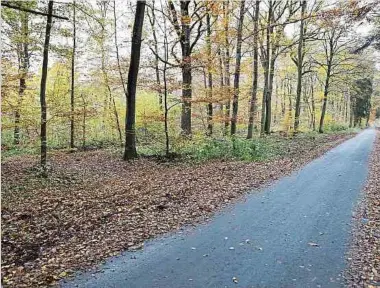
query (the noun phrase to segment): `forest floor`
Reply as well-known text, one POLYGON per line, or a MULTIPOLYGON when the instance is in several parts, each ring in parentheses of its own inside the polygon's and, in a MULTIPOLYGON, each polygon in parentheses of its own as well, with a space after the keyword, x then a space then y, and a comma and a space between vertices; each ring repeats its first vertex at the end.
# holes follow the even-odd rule
POLYGON ((349 266, 346 274, 346 278, 348 282, 348 287, 376 287, 380 286, 380 129, 372 152, 369 168, 369 174, 366 185, 363 192, 362 200, 354 216, 354 226, 352 246, 348 256, 349 266))
POLYGON ((182 161, 168 162, 144 158, 131 162, 122 161, 120 155, 104 150, 71 153, 59 152, 50 155, 51 169, 49 179, 38 177, 37 156, 19 156, 6 159, 2 164, 2 284, 7 287, 27 287, 46 286, 66 277, 76 270, 95 266, 110 256, 114 256, 127 249, 131 250, 141 248, 145 240, 152 238, 157 235, 178 229, 185 225, 207 220, 214 212, 252 189, 260 187, 299 168, 354 135, 352 134, 328 134, 318 137, 295 137, 291 139, 278 137, 286 154, 259 162, 227 161, 216 160, 206 162, 182 161))

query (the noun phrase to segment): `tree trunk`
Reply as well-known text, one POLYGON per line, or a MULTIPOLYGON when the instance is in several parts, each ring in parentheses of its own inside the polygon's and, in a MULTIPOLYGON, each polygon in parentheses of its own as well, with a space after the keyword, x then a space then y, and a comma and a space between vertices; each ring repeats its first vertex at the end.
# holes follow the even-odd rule
POLYGON ((164 41, 165 55, 165 59, 163 72, 164 90, 164 122, 165 142, 165 153, 168 158, 170 150, 170 146, 169 137, 168 124, 168 111, 169 111, 167 99, 167 79, 166 75, 167 69, 167 63, 169 56, 167 39, 166 30, 165 32, 164 41))
POLYGON ((86 143, 86 124, 87 108, 87 104, 84 97, 82 93, 81 92, 81 96, 83 105, 83 111, 82 128, 82 146, 84 150, 86 143))
POLYGON ((350 100, 350 96, 348 90, 346 96, 347 94, 347 96, 345 100, 346 100, 345 103, 345 122, 347 123, 349 120, 349 114, 350 100))
POLYGON ((282 80, 281 81, 282 92, 281 105, 281 115, 283 119, 285 117, 286 103, 286 79, 282 80))
MULTIPOLYGON (((207 45, 208 67, 207 66, 208 74, 208 87, 207 91, 208 99, 207 111, 208 117, 207 136, 211 136, 213 132, 213 104, 212 100, 213 94, 213 88, 212 67, 212 63, 211 38, 211 13, 209 9, 209 7, 207 7, 207 14, 206 18, 207 24, 207 35, 206 39, 207 45)), ((207 5, 209 4, 208 2, 207 5)))
POLYGON ((263 136, 265 131, 266 112, 266 100, 268 88, 268 76, 269 72, 266 68, 268 67, 265 67, 264 70, 264 83, 262 104, 261 111, 261 124, 260 135, 263 136))
POLYGON ((312 128, 314 132, 316 128, 315 113, 315 106, 314 91, 314 87, 312 82, 311 84, 311 100, 312 116, 312 128))
POLYGON ((270 61, 270 66, 267 93, 266 100, 265 104, 266 102, 265 127, 265 131, 266 135, 271 133, 270 128, 271 130, 271 122, 272 114, 271 116, 272 108, 271 110, 272 99, 273 83, 274 75, 274 71, 276 58, 274 49, 272 49, 272 51, 270 61))
POLYGON ((369 127, 370 113, 370 112, 369 110, 366 116, 366 122, 365 127, 369 127))
POLYGON ((309 98, 310 98, 309 92, 307 88, 308 88, 306 84, 306 83, 304 83, 305 85, 302 86, 302 100, 305 104, 306 107, 300 112, 307 110, 308 114, 307 113, 308 123, 309 128, 312 128, 312 110, 311 106, 309 102, 309 98))
POLYGON ((26 77, 28 72, 29 66, 29 50, 28 45, 29 25, 29 18, 27 12, 21 12, 21 26, 22 38, 23 36, 22 42, 19 46, 19 64, 20 62, 19 71, 20 78, 19 81, 19 91, 17 105, 15 111, 14 144, 17 145, 20 143, 20 108, 23 96, 26 89, 26 77))
POLYGON ((324 89, 323 102, 322 108, 320 121, 319 126, 319 133, 323 133, 323 129, 325 114, 326 114, 327 102, 328 93, 330 80, 331 66, 330 61, 327 68, 327 71, 324 89))
POLYGON ((41 164, 42 168, 43 176, 47 177, 47 137, 46 133, 47 123, 46 124, 47 118, 46 93, 46 87, 48 68, 48 59, 50 38, 50 34, 52 25, 53 1, 48 1, 48 12, 46 28, 45 34, 45 38, 43 52, 43 59, 41 80, 40 87, 40 94, 41 116, 41 131, 40 135, 41 145, 41 164))
POLYGON ((122 137, 122 133, 120 125, 119 116, 118 118, 118 113, 116 105, 115 98, 111 91, 111 88, 108 82, 108 75, 107 77, 107 88, 109 93, 110 99, 111 103, 112 102, 114 117, 115 115, 116 125, 116 126, 118 133, 120 143, 121 147, 123 144, 122 137))
POLYGON ((244 19, 245 11, 245 1, 241 0, 240 5, 240 13, 238 26, 237 33, 236 58, 234 78, 234 87, 233 104, 233 108, 231 122, 231 135, 235 135, 236 131, 237 119, 238 115, 238 104, 240 84, 240 72, 241 60, 242 54, 241 56, 242 36, 242 31, 244 19))
MULTIPOLYGON (((288 98, 289 102, 288 111, 288 119, 292 120, 292 105, 293 107, 292 98, 292 85, 290 81, 290 78, 288 81, 288 98)), ((290 124, 287 128, 286 126, 287 131, 289 130, 291 125, 290 124)))
MULTIPOLYGON (((181 118, 181 125, 182 133, 185 135, 190 135, 191 133, 191 99, 192 95, 191 86, 192 81, 191 64, 187 63, 183 66, 182 73, 183 84, 182 91, 182 96, 183 100, 181 118)), ((182 59, 184 60, 182 61, 188 61, 186 60, 182 59)))
POLYGON ((271 0, 270 5, 268 14, 269 14, 268 18, 270 23, 269 34, 269 40, 267 37, 267 49, 269 65, 269 71, 267 89, 267 93, 265 101, 266 105, 265 124, 265 133, 270 135, 272 112, 272 98, 273 84, 275 64, 277 56, 276 54, 279 46, 278 40, 275 35, 275 40, 270 41, 273 37, 274 29, 272 25, 272 19, 274 23, 273 14, 273 5, 271 0), (275 41, 275 43, 270 43, 275 41), (268 55, 270 51, 270 56, 268 55))
MULTIPOLYGON (((221 49, 219 47, 218 50, 219 66, 218 64, 219 72, 220 81, 219 79, 220 85, 220 93, 223 94, 224 88, 224 82, 223 65, 223 61, 221 53, 221 49)), ((223 112, 223 101, 221 101, 220 104, 220 110, 222 114, 223 112)))
POLYGON ((297 132, 298 130, 299 124, 299 120, 301 109, 301 102, 302 80, 303 66, 304 50, 303 52, 304 44, 304 21, 306 6, 306 0, 302 0, 301 4, 300 2, 301 8, 300 34, 298 43, 297 68, 297 83, 295 111, 294 131, 297 132))
POLYGON ((125 135, 126 139, 125 143, 124 160, 128 160, 137 157, 136 145, 135 124, 135 112, 136 92, 137 80, 139 68, 141 47, 141 40, 143 26, 145 6, 145 1, 137 1, 136 8, 134 24, 133 29, 132 40, 130 64, 128 76, 127 95, 126 118, 125 135))
POLYGON ((104 49, 102 49, 102 61, 101 68, 103 76, 104 84, 106 86, 108 93, 109 101, 109 105, 108 109, 111 109, 111 105, 112 105, 114 117, 116 122, 116 126, 118 133, 120 143, 122 146, 122 134, 116 105, 114 97, 112 93, 111 86, 110 88, 108 74, 105 65, 105 60, 104 49))
POLYGON ((266 46, 264 58, 264 80, 265 78, 262 103, 261 124, 260 136, 261 135, 263 135, 265 131, 265 125, 267 117, 266 115, 267 113, 266 108, 267 110, 268 104, 267 106, 267 101, 269 86, 270 54, 271 32, 272 7, 272 0, 269 0, 269 6, 267 22, 266 33, 266 46))
POLYGON ((275 79, 275 106, 273 118, 273 122, 276 126, 278 120, 277 119, 278 102, 278 82, 276 78, 275 79))
POLYGON ((353 128, 354 126, 354 109, 352 101, 350 104, 351 104, 350 107, 350 113, 349 124, 349 128, 353 128))
POLYGON ((181 8, 182 24, 182 31, 183 37, 181 42, 182 56, 182 76, 183 82, 182 91, 183 105, 182 103, 181 125, 182 133, 185 135, 191 135, 191 109, 192 87, 191 57, 190 42, 190 22, 188 21, 189 17, 189 1, 181 1, 180 4, 181 8))
POLYGON ((259 12, 260 0, 257 0, 255 4, 254 25, 254 29, 253 34, 254 32, 253 47, 253 76, 252 93, 250 101, 249 114, 248 128, 247 139, 251 139, 253 135, 253 128, 254 118, 256 111, 257 94, 258 84, 258 35, 259 31, 258 30, 259 12))
POLYGON ((75 144, 74 141, 74 120, 75 90, 75 61, 76 39, 76 5, 75 0, 73 0, 73 42, 71 64, 71 92, 70 103, 71 107, 70 124, 70 148, 74 148, 75 144))
POLYGON ((225 57, 224 61, 225 65, 225 81, 224 81, 227 97, 226 95, 227 100, 225 106, 225 135, 227 135, 228 128, 230 119, 230 60, 229 39, 229 6, 229 2, 228 0, 223 2, 224 21, 225 45, 225 57))

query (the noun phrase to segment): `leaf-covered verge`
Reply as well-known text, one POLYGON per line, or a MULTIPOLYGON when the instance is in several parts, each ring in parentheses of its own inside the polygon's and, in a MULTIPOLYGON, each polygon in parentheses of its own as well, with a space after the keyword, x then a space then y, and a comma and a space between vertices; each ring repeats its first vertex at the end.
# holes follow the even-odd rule
POLYGON ((141 246, 144 241, 157 235, 176 230, 185 225, 207 220, 214 212, 252 189, 257 188, 293 171, 345 140, 353 135, 340 134, 317 137, 298 137, 280 140, 287 154, 258 162, 216 160, 205 162, 160 162, 143 158, 132 162, 123 162, 118 155, 103 150, 72 153, 56 153, 50 156, 51 162, 51 170, 49 178, 39 178, 35 168, 38 160, 35 156, 12 157, 2 163, 2 280, 3 287, 41 287, 50 285, 71 274, 74 270, 94 267, 110 256, 116 255, 123 250, 141 246))
POLYGON ((346 272, 346 276, 348 287, 365 287, 370 288, 380 286, 380 129, 371 155, 369 170, 368 180, 363 192, 363 197, 354 216, 354 221, 352 245, 348 257, 349 264, 346 272))

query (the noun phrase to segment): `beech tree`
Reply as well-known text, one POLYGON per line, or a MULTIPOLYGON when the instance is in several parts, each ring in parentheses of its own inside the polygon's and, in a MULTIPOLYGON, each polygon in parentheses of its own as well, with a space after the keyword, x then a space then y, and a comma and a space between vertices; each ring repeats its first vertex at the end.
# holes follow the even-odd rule
POLYGON ((124 160, 129 160, 137 157, 136 145, 135 122, 136 93, 137 80, 139 68, 141 48, 143 24, 144 20, 145 8, 145 1, 137 1, 136 8, 134 24, 133 28, 132 41, 130 63, 127 84, 127 95, 125 136, 125 143, 124 160))
POLYGON ((76 42, 76 4, 75 0, 73 0, 73 6, 72 4, 73 10, 73 42, 71 60, 71 83, 70 104, 71 108, 70 127, 70 148, 74 148, 75 144, 75 135, 74 131, 75 127, 74 117, 75 101, 75 64, 76 42))
POLYGON ((181 128, 184 135, 191 135, 191 110, 192 88, 192 66, 191 55, 194 48, 204 31, 202 28, 204 16, 208 13, 201 13, 205 5, 195 1, 192 13, 190 13, 190 0, 180 0, 180 22, 179 20, 177 11, 173 1, 169 0, 168 3, 170 11, 170 15, 169 20, 173 25, 177 34, 181 49, 182 57, 180 63, 182 71, 182 101, 181 128), (191 43, 191 34, 196 28, 196 34, 194 39, 191 43), (195 17, 196 21, 192 21, 195 17))
POLYGON ((297 81, 296 100, 295 115, 294 130, 297 131, 299 126, 299 120, 301 109, 301 104, 302 82, 302 78, 304 62, 304 54, 305 38, 304 40, 305 27, 304 29, 306 7, 307 3, 306 0, 302 0, 300 3, 301 7, 301 15, 299 35, 297 54, 297 60, 294 60, 296 64, 297 68, 297 81))
POLYGON ((327 101, 331 82, 331 78, 335 76, 339 67, 345 59, 338 59, 337 54, 341 52, 346 48, 346 42, 340 42, 346 31, 345 27, 338 26, 331 30, 325 32, 323 36, 323 40, 324 62, 317 62, 325 71, 324 89, 322 106, 321 115, 319 123, 319 132, 323 134, 323 128, 327 105, 327 101))
POLYGON ((236 127, 238 108, 239 91, 240 85, 240 78, 241 56, 242 58, 241 52, 243 28, 244 16, 246 11, 245 10, 245 1, 243 0, 240 3, 240 13, 238 22, 236 44, 236 55, 235 59, 236 61, 235 65, 234 82, 233 106, 233 108, 231 122, 231 135, 234 135, 236 132, 236 127))
POLYGON ((229 27, 230 17, 230 11, 229 4, 230 4, 229 0, 225 0, 227 1, 223 1, 223 6, 224 38, 224 74, 224 87, 226 91, 227 96, 227 100, 225 106, 225 135, 226 135, 230 120, 230 84, 230 35, 229 37, 230 31, 229 27))
POLYGON ((257 99, 258 79, 258 46, 259 20, 260 4, 260 0, 255 0, 255 11, 252 18, 254 23, 253 36, 253 75, 252 92, 250 101, 248 126, 247 139, 251 139, 253 135, 254 115, 255 117, 257 99))
POLYGON ((272 112, 272 99, 273 83, 275 72, 275 67, 276 61, 281 54, 287 51, 296 43, 293 39, 285 41, 286 38, 284 30, 286 25, 290 23, 292 18, 299 8, 294 1, 284 1, 286 2, 268 0, 268 11, 266 15, 265 27, 262 31, 263 34, 265 29, 265 45, 262 35, 260 44, 261 56, 261 60, 264 71, 264 83, 261 120, 261 134, 270 134, 271 130, 272 112))
POLYGON ((43 48, 43 57, 42 70, 40 90, 41 116, 41 131, 40 135, 41 139, 41 163, 44 175, 46 176, 47 170, 47 137, 46 133, 47 117, 46 94, 47 69, 48 68, 50 36, 52 25, 53 1, 48 1, 48 12, 46 26, 44 47, 43 48))
POLYGON ((206 6, 207 11, 206 9, 207 17, 206 15, 207 34, 206 38, 207 48, 207 82, 207 99, 208 97, 207 112, 208 117, 207 120, 208 124, 207 129, 207 133, 208 135, 212 135, 213 131, 213 104, 212 100, 213 88, 212 62, 212 55, 211 32, 211 12, 210 5, 207 1, 206 6))

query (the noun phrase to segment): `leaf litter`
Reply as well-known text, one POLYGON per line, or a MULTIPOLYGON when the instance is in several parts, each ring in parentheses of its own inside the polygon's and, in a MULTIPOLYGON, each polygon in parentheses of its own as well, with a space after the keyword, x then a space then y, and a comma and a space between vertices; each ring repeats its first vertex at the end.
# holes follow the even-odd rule
POLYGON ((377 138, 370 158, 369 173, 366 185, 363 191, 362 199, 359 204, 357 210, 353 215, 353 227, 351 247, 347 257, 348 267, 345 272, 345 278, 347 286, 351 288, 364 287, 368 288, 380 286, 380 132, 377 132, 377 138))
POLYGON ((37 177, 36 168, 39 159, 35 156, 18 156, 8 159, 2 163, 2 267, 1 271, 3 287, 44 287, 56 284, 62 278, 66 278, 78 269, 90 269, 100 264, 108 257, 117 255, 125 250, 142 249, 144 241, 164 233, 177 230, 182 226, 207 220, 216 211, 255 188, 261 187, 276 179, 288 174, 352 136, 340 134, 336 135, 325 135, 319 139, 287 140, 288 149, 287 155, 263 162, 221 161, 212 161, 201 163, 160 163, 144 158, 131 162, 123 162, 119 156, 104 150, 71 153, 57 152, 49 156, 51 161, 51 173, 48 179, 37 177))

